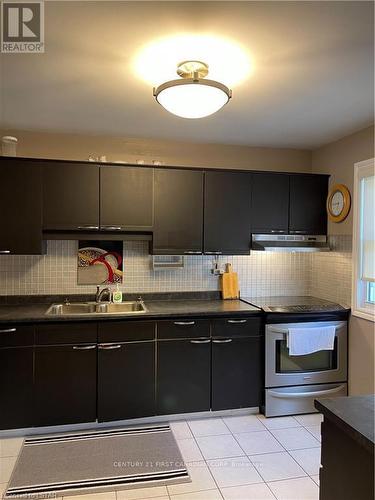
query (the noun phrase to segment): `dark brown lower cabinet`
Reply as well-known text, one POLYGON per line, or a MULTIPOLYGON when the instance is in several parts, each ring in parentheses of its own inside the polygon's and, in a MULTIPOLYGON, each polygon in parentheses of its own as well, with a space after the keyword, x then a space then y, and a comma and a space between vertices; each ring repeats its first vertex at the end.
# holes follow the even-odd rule
POLYGON ((212 340, 212 410, 219 410, 260 406, 261 388, 261 337, 251 337, 243 338, 217 338, 212 340))
POLYGON ((155 415, 155 341, 146 341, 144 342, 136 342, 113 344, 99 344, 98 349, 98 421, 110 421, 155 415))
POLYGON ((97 358, 96 351, 96 344, 79 345, 72 345, 36 347, 35 352, 35 425, 56 425, 96 421, 97 358))
POLYGON ((33 426, 33 347, 0 348, 0 429, 24 428, 33 426))
POLYGON ((157 345, 157 414, 169 414, 210 410, 210 381, 211 341, 207 339, 188 339, 159 341, 157 345))
POLYGON ((3 325, 0 352, 0 429, 6 429, 94 422, 104 422, 151 416, 259 406, 262 386, 262 343, 260 318, 250 318, 184 319, 158 321, 157 326, 151 321, 112 321, 99 323, 99 336, 96 322, 53 323, 34 326, 30 325, 3 325), (155 330, 159 336, 155 340, 155 330))

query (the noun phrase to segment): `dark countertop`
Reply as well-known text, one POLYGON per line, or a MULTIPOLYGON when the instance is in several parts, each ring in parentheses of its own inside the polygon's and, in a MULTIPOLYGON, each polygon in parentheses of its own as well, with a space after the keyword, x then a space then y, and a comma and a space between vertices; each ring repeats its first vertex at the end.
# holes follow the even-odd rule
POLYGON ((322 398, 315 400, 315 407, 324 414, 324 418, 332 421, 369 451, 370 453, 374 454, 374 421, 375 395, 368 395, 366 396, 355 396, 331 398, 322 398))
POLYGON ((46 312, 51 303, 40 303, 34 304, 30 303, 13 305, 0 305, 0 323, 44 322, 67 321, 93 321, 131 319, 149 319, 203 316, 207 317, 226 316, 240 316, 261 313, 260 309, 245 303, 239 300, 230 300, 210 299, 160 300, 148 301, 145 297, 144 301, 148 311, 141 314, 120 314, 66 315, 61 316, 57 315, 45 315, 46 312))

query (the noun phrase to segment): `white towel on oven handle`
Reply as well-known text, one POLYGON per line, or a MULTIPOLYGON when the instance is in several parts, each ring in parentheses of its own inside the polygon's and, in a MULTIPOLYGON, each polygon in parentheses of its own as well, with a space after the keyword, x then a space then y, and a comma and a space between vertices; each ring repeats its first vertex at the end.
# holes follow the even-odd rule
POLYGON ((323 350, 334 350, 334 344, 336 328, 335 326, 320 326, 322 327, 289 328, 287 336, 287 346, 289 349, 289 354, 294 356, 311 354, 323 350))

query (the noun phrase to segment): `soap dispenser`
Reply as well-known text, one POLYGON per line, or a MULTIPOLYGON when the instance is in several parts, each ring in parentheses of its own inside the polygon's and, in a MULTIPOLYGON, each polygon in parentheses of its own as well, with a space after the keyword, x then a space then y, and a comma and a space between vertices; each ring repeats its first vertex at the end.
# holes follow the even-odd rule
POLYGON ((122 301, 122 293, 120 289, 119 290, 119 285, 117 282, 116 289, 112 295, 113 299, 113 303, 121 303, 122 301))

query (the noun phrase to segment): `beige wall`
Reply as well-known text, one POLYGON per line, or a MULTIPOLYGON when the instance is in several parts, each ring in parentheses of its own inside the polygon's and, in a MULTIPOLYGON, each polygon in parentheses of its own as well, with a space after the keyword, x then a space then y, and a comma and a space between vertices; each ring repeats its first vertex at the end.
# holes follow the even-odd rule
MULTIPOLYGON (((331 174, 330 185, 341 183, 346 185, 352 194, 353 188, 353 167, 354 163, 374 157, 374 125, 351 135, 324 146, 312 152, 312 171, 318 173, 327 173, 331 174)), ((352 213, 350 212, 346 220, 340 223, 333 223, 329 221, 328 232, 330 235, 339 234, 352 234, 352 213)))
POLYGON ((375 356, 374 339, 375 334, 374 327, 374 323, 352 315, 350 322, 349 333, 349 390, 351 395, 357 395, 370 394, 375 392, 375 387, 374 378, 375 374, 374 369, 374 354, 375 356))
POLYGON ((153 159, 161 161, 166 165, 172 165, 225 168, 234 168, 268 170, 300 171, 311 172, 311 152, 306 150, 252 147, 217 144, 192 143, 107 136, 99 136, 14 130, 0 130, 1 135, 15 135, 19 141, 17 152, 18 156, 66 159, 87 160, 90 155, 107 155, 107 161, 126 161, 133 164, 138 159, 143 159, 147 163, 151 163, 153 159))
MULTIPOLYGON (((374 127, 372 126, 313 151, 312 156, 312 172, 322 172, 331 174, 330 184, 342 183, 348 186, 351 194, 353 190, 353 166, 357 162, 374 157, 374 127)), ((374 393, 374 370, 375 340, 374 323, 354 316, 350 320, 349 337, 349 392, 353 395, 374 393)), ((339 224, 329 223, 328 231, 330 235, 352 235, 352 214, 350 213, 346 220, 339 224)), ((326 279, 330 279, 330 275, 327 274, 326 279)))

